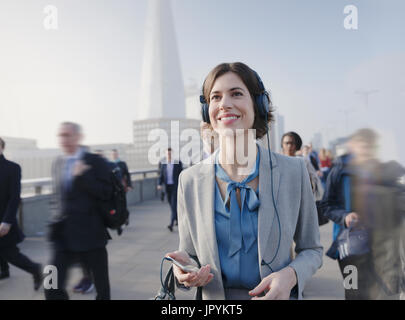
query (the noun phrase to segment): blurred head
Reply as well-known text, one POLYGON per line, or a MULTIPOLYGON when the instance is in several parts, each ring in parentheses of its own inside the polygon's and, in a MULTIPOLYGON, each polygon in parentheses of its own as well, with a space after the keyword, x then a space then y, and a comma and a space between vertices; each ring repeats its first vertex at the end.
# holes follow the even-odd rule
POLYGON ((112 152, 112 158, 113 160, 117 160, 119 157, 118 151, 115 149, 113 149, 112 152))
POLYGON ((104 158, 104 151, 99 149, 98 149, 94 151, 94 155, 95 154, 99 156, 104 158))
POLYGON ((348 143, 348 147, 351 153, 354 155, 355 161, 362 162, 376 158, 377 150, 377 145, 378 135, 372 129, 364 128, 366 129, 361 129, 357 131, 349 137, 348 143))
POLYGON ((168 163, 169 162, 171 162, 172 158, 172 150, 173 149, 169 148, 168 147, 166 155, 168 163))
POLYGON ((304 156, 308 156, 310 152, 310 147, 307 145, 305 145, 302 150, 303 157, 304 156))
POLYGON ((295 156, 296 152, 300 150, 302 145, 302 141, 300 137, 297 133, 293 132, 288 132, 283 135, 281 140, 282 150, 283 154, 287 156, 295 156))
MULTIPOLYGON (((225 129, 234 133, 238 129, 256 129, 256 138, 261 138, 266 134, 267 130, 265 119, 259 117, 257 106, 255 101, 255 97, 263 93, 258 80, 254 71, 244 64, 239 62, 234 63, 224 63, 217 66, 209 73, 204 82, 203 89, 203 94, 209 106, 210 124, 206 124, 206 127, 214 130, 219 133, 225 129)), ((268 114, 268 123, 273 120, 272 109, 268 114)))
POLYGON ((71 122, 65 122, 60 125, 58 132, 58 138, 60 147, 62 151, 66 154, 70 155, 75 153, 78 149, 83 138, 81 126, 75 123, 71 122))
POLYGON ((4 151, 5 147, 5 142, 1 137, 0 140, 0 155, 2 155, 4 151))

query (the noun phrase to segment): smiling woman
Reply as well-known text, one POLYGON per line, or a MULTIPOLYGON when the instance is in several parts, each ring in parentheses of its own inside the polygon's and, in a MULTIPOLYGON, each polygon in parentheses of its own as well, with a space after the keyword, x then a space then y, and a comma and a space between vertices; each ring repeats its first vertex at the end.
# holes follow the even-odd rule
POLYGON ((187 287, 202 287, 202 299, 234 300, 245 299, 300 299, 306 282, 322 264, 322 248, 320 241, 317 213, 307 170, 302 160, 273 153, 254 140, 268 134, 268 124, 273 118, 270 98, 258 74, 243 63, 226 63, 218 66, 209 73, 203 87, 203 94, 201 98, 203 120, 219 137, 219 147, 209 158, 183 171, 179 176, 178 202, 179 250, 166 254, 183 264, 201 265, 198 271, 186 272, 174 265, 173 270, 180 285, 187 287), (290 251, 294 240, 297 255, 293 260, 290 251), (241 163, 241 154, 247 154, 248 163, 241 163))
MULTIPOLYGON (((234 63, 223 63, 214 68, 208 75, 204 83, 202 93, 202 97, 210 107, 210 114, 218 111, 220 106, 229 103, 235 102, 239 105, 247 107, 254 110, 253 119, 244 119, 241 114, 226 114, 226 112, 218 115, 213 115, 214 119, 218 119, 225 127, 234 123, 238 119, 242 117, 246 128, 251 128, 256 130, 256 138, 260 139, 267 133, 268 127, 265 118, 259 116, 258 104, 254 98, 264 93, 269 99, 269 103, 270 107, 267 116, 268 123, 273 122, 273 111, 271 107, 272 103, 268 92, 264 91, 259 79, 253 70, 243 63, 238 62, 234 63)), ((209 118, 205 120, 206 124, 205 129, 214 129, 209 118)))

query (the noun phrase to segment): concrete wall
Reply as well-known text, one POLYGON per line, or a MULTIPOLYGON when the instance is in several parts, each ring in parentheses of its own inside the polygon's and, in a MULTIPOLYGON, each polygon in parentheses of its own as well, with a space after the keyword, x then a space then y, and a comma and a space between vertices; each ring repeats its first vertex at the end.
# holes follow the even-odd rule
MULTIPOLYGON (((50 195, 43 195, 26 198, 23 198, 19 216, 20 225, 24 233, 28 237, 46 236, 47 228, 47 223, 50 217, 49 204, 51 197, 50 195)), ((157 187, 157 178, 145 178, 147 179, 133 181, 133 189, 127 195, 128 207, 132 206, 142 201, 154 199, 158 196, 157 187)))

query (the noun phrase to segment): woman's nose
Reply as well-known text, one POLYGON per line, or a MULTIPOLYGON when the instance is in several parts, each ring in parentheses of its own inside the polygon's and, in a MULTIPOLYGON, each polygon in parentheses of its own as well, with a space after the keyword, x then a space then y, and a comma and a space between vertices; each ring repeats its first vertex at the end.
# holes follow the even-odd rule
POLYGON ((224 109, 228 109, 232 107, 232 102, 230 97, 226 95, 224 95, 221 100, 219 104, 219 108, 222 109, 220 108, 224 109))

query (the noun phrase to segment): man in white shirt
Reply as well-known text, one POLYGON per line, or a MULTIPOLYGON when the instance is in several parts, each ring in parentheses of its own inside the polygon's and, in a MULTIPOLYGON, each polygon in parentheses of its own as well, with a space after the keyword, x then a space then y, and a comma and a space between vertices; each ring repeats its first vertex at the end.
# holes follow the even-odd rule
POLYGON ((172 156, 172 149, 168 147, 166 161, 162 162, 160 170, 160 176, 159 181, 158 190, 162 190, 162 186, 164 183, 167 196, 171 209, 171 218, 170 223, 167 227, 172 233, 175 220, 177 223, 177 196, 178 180, 180 173, 183 169, 182 161, 173 161, 172 156))

